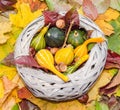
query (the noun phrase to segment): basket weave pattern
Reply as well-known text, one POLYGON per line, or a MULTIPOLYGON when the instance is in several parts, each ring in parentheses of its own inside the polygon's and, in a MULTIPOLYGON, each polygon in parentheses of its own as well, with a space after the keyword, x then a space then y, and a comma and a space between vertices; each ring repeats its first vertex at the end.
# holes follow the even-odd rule
MULTIPOLYGON (((35 69, 18 65, 16 65, 18 71, 20 75, 24 81, 29 90, 37 97, 38 97, 54 101, 63 101, 73 99, 79 97, 85 93, 87 92, 97 79, 104 67, 106 59, 107 53, 107 45, 106 41, 100 44, 99 43, 95 45, 89 53, 90 57, 86 63, 85 62, 84 66, 72 74, 69 74, 68 76, 70 80, 70 82, 64 83, 60 78, 55 75, 46 73, 43 71, 39 69, 35 69)), ((31 40, 38 30, 44 26, 44 18, 45 17, 41 16, 28 25, 23 31, 20 35, 16 43, 15 54, 15 58, 26 55, 29 55, 29 48, 31 40)), ((80 23, 80 27, 82 27, 86 29, 87 30, 93 30, 91 37, 104 37, 104 35, 97 25, 92 21, 89 19, 81 15, 79 15, 80 23)))

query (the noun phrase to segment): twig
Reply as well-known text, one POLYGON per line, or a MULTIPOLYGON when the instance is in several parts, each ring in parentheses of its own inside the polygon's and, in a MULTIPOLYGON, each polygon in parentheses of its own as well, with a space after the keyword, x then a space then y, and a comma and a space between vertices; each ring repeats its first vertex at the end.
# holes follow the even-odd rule
POLYGON ((66 45, 66 41, 67 43, 68 36, 70 32, 74 22, 74 20, 71 21, 73 22, 71 22, 66 35, 62 48, 64 48, 66 45))

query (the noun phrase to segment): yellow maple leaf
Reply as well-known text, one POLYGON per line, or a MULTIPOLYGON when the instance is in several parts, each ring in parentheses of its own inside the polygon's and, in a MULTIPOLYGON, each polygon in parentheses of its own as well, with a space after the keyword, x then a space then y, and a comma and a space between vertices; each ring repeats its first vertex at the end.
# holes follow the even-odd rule
POLYGON ((6 33, 10 32, 12 30, 12 26, 11 28, 12 24, 8 21, 3 21, 5 22, 0 22, 0 44, 2 44, 6 43, 9 38, 9 37, 6 33))
POLYGON ((104 33, 104 34, 110 36, 113 32, 114 34, 114 29, 108 22, 114 19, 118 19, 116 18, 120 15, 119 12, 113 9, 109 8, 104 14, 100 14, 96 20, 95 22, 101 29, 104 33))
POLYGON ((97 19, 95 22, 100 28, 104 33, 104 34, 110 36, 113 32, 114 34, 114 28, 108 23, 104 20, 100 19, 102 20, 97 19))
POLYGON ((0 65, 0 77, 4 76, 4 75, 8 77, 9 80, 12 80, 17 73, 16 68, 12 67, 4 66, 5 65, 0 65))
POLYGON ((118 11, 111 8, 110 8, 107 10, 106 11, 104 14, 100 14, 97 19, 98 21, 98 19, 101 20, 109 21, 117 19, 120 14, 118 11))
POLYGON ((40 9, 34 12, 31 12, 31 10, 29 4, 25 3, 20 4, 17 8, 18 11, 17 14, 10 14, 10 20, 12 23, 13 24, 18 27, 20 27, 24 28, 26 26, 33 20, 39 16, 42 15, 42 10, 40 10, 40 9))
POLYGON ((99 97, 99 88, 105 85, 109 82, 111 81, 109 80, 111 80, 113 76, 107 71, 104 71, 99 78, 92 89, 88 92, 89 97, 89 101, 98 99, 99 97))

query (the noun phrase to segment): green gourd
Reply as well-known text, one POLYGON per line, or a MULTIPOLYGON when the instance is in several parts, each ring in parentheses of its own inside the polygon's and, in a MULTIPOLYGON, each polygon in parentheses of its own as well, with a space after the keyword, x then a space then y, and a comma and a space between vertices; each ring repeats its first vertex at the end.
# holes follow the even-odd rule
POLYGON ((33 38, 32 42, 31 43, 31 47, 32 47, 37 51, 46 47, 46 44, 44 36, 47 31, 48 31, 49 25, 48 25, 44 27, 43 27, 39 34, 33 38))
POLYGON ((86 32, 83 30, 82 30, 76 29, 78 30, 74 30, 70 32, 67 40, 67 43, 73 45, 75 47, 76 47, 81 44, 86 40, 87 36, 86 32))
POLYGON ((59 47, 63 45, 65 37, 65 35, 64 31, 56 27, 53 27, 49 29, 46 34, 45 37, 46 44, 51 47, 59 47))
POLYGON ((84 57, 79 58, 79 60, 75 62, 75 64, 71 66, 69 66, 68 65, 67 70, 64 74, 70 74, 76 71, 80 65, 84 63, 84 62, 88 60, 89 56, 88 54, 86 55, 82 56, 84 57))
POLYGON ((68 82, 69 81, 68 77, 61 73, 55 68, 54 64, 54 60, 53 56, 49 50, 46 49, 42 49, 36 53, 35 57, 39 65, 51 71, 63 80, 64 82, 68 82))

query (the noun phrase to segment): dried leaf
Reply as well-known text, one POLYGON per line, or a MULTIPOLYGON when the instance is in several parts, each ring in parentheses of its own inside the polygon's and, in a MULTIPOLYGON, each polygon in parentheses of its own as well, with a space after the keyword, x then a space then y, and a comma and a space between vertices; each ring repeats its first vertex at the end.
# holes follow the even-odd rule
POLYGON ((0 108, 4 102, 10 94, 13 89, 18 85, 16 84, 11 81, 5 76, 3 76, 2 79, 4 87, 4 97, 2 98, 0 98, 0 108))
POLYGON ((2 44, 6 43, 9 38, 9 37, 6 33, 10 32, 12 30, 11 25, 12 24, 8 21, 4 21, 6 22, 0 22, 0 44, 2 44))
POLYGON ((41 110, 38 106, 29 101, 24 99, 25 100, 23 100, 19 103, 20 109, 21 110, 41 110))
POLYGON ((17 14, 10 14, 10 20, 12 23, 13 24, 18 27, 23 27, 24 28, 26 26, 33 20, 39 16, 42 15, 42 10, 40 10, 40 9, 34 12, 31 12, 31 10, 29 4, 25 3, 20 4, 17 8, 18 12, 17 10, 17 14))
POLYGON ((82 104, 77 100, 67 101, 69 102, 65 101, 67 102, 54 102, 56 103, 48 101, 40 99, 41 98, 36 98, 33 96, 29 99, 27 100, 29 100, 33 103, 37 105, 42 109, 40 110, 51 110, 49 109, 54 110, 86 110, 86 105, 82 104))
POLYGON ((42 9, 43 10, 47 9, 47 6, 45 2, 41 2, 40 0, 19 0, 16 5, 16 7, 21 4, 24 3, 30 4, 29 5, 32 12, 39 10, 37 9, 42 9))
POLYGON ((105 66, 106 69, 115 68, 120 68, 120 55, 116 53, 111 51, 112 50, 108 50, 108 53, 105 66))
POLYGON ((111 0, 110 5, 110 7, 119 11, 120 11, 120 0, 111 0))
POLYGON ((15 66, 14 57, 14 53, 13 52, 11 53, 1 61, 1 63, 7 66, 15 66))
POLYGON ((18 97, 21 99, 26 99, 31 97, 32 95, 29 90, 25 87, 22 87, 22 88, 18 90, 18 97))
POLYGON ((15 63, 18 64, 31 67, 41 68, 43 67, 40 67, 36 60, 31 56, 22 56, 20 57, 16 59, 15 58, 15 63))
POLYGON ((110 0, 98 0, 100 1, 96 0, 92 0, 93 3, 96 7, 99 14, 102 13, 103 13, 109 8, 110 4, 110 0))
POLYGON ((118 18, 119 14, 120 16, 119 12, 116 11, 116 10, 109 8, 104 14, 100 14, 96 20, 95 22, 101 29, 104 33, 104 34, 109 36, 114 33, 114 29, 112 25, 108 23, 110 21, 118 18), (112 16, 111 17, 111 15, 112 15, 112 16))
POLYGON ((120 72, 119 70, 117 74, 106 87, 105 89, 109 89, 119 85, 120 83, 120 72))
POLYGON ((95 20, 97 18, 98 14, 96 7, 94 5, 91 0, 83 0, 83 5, 82 3, 83 9, 83 11, 87 17, 92 18, 90 19, 95 20))
POLYGON ((111 74, 106 71, 104 71, 96 82, 92 89, 88 92, 89 97, 89 101, 98 99, 99 97, 99 88, 105 85, 110 82, 110 81, 112 78, 112 76, 110 75, 111 74))
POLYGON ((79 27, 79 17, 78 13, 76 9, 73 8, 69 10, 65 15, 65 23, 67 28, 69 28, 70 24, 73 22, 72 28, 73 27, 79 27))
POLYGON ((56 12, 54 11, 44 11, 43 13, 45 21, 45 23, 46 25, 51 24, 49 25, 55 26, 56 21, 61 18, 62 20, 63 16, 62 16, 56 12))
POLYGON ((110 36, 113 32, 114 34, 114 28, 108 23, 103 20, 101 20, 97 19, 95 22, 100 28, 104 33, 104 34, 110 36))
POLYGON ((9 97, 11 98, 8 97, 4 104, 3 104, 1 108, 3 109, 1 110, 11 110, 15 103, 16 103, 14 97, 9 97))
POLYGON ((18 1, 16 0, 0 0, 0 10, 3 11, 14 9, 13 5, 18 1))
POLYGON ((99 15, 97 19, 98 20, 102 20, 107 21, 107 22, 112 20, 116 20, 120 14, 119 13, 119 12, 113 9, 109 8, 110 9, 106 10, 106 12, 102 14, 99 15), (111 17, 111 15, 112 15, 112 16, 111 17))

